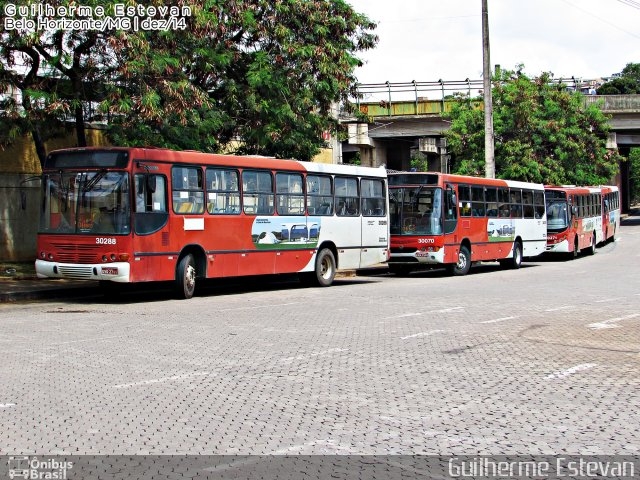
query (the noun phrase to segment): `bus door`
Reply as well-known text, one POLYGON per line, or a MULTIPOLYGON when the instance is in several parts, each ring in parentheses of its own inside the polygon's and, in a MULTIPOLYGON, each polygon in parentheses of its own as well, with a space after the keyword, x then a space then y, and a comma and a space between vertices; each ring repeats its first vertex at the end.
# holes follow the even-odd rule
POLYGON ((380 255, 380 249, 388 247, 388 217, 385 185, 383 179, 361 179, 361 238, 360 265, 370 265, 382 261, 380 255))
MULTIPOLYGON (((138 172, 134 174, 134 193, 135 201, 133 219, 133 227, 135 235, 133 237, 133 248, 134 256, 131 267, 132 281, 141 281, 156 280, 163 277, 162 272, 158 272, 159 258, 158 253, 165 251, 171 251, 169 244, 170 237, 167 183, 167 178, 163 174, 148 173, 142 169, 143 173, 138 172)), ((171 273, 173 272, 165 272, 165 276, 171 273)))

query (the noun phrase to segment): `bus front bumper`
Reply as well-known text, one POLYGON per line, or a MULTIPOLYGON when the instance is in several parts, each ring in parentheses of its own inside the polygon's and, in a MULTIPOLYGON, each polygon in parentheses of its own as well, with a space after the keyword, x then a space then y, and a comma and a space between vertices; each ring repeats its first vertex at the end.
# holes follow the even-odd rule
POLYGON ((414 252, 406 253, 392 253, 388 263, 401 264, 411 264, 415 265, 418 264, 435 265, 444 263, 444 248, 441 248, 437 251, 423 251, 419 250, 414 252))
POLYGON ((569 243, 566 239, 554 244, 550 244, 548 243, 546 247, 546 252, 559 253, 569 253, 569 243))
POLYGON ((130 280, 130 264, 126 262, 116 262, 105 264, 68 264, 42 260, 36 260, 35 265, 36 274, 38 278, 61 278, 91 280, 107 280, 120 283, 128 283, 130 280))

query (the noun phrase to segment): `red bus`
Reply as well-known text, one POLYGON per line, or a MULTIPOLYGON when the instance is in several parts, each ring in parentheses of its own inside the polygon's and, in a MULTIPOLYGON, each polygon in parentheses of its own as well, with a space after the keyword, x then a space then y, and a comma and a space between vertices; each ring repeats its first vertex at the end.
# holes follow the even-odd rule
POLYGON ((389 264, 390 271, 399 274, 406 274, 419 267, 445 265, 453 275, 465 275, 473 262, 498 260, 505 266, 519 268, 524 257, 533 257, 544 252, 546 244, 546 218, 543 186, 539 184, 434 173, 397 172, 389 174, 391 253, 389 264))
MULTIPOLYGON (((567 253, 574 259, 583 250, 590 254, 595 254, 597 245, 605 239, 604 229, 612 232, 616 231, 615 220, 613 228, 609 227, 609 220, 604 228, 604 215, 603 195, 601 187, 553 186, 546 186, 545 191, 547 206, 548 227, 547 244, 547 251, 557 253, 567 253)), ((612 200, 616 196, 609 196, 612 200)))
POLYGON ((323 287, 332 284, 337 269, 353 269, 386 261, 388 257, 388 208, 386 171, 382 169, 311 163, 260 157, 243 157, 147 148, 84 148, 54 151, 47 158, 42 172, 43 198, 38 241, 37 276, 44 277, 99 280, 107 292, 116 283, 172 281, 180 298, 193 297, 197 279, 298 272, 303 280, 323 287))
POLYGON ((603 242, 613 241, 620 227, 620 196, 618 186, 600 186, 602 197, 602 216, 603 242))

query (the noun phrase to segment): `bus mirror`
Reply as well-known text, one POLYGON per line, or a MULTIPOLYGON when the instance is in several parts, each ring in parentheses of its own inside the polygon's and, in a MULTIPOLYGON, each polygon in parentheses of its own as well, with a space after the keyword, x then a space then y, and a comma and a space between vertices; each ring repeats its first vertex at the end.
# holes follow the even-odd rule
POLYGON ((151 193, 155 193, 156 189, 156 176, 154 175, 148 175, 146 179, 147 186, 147 190, 151 193))

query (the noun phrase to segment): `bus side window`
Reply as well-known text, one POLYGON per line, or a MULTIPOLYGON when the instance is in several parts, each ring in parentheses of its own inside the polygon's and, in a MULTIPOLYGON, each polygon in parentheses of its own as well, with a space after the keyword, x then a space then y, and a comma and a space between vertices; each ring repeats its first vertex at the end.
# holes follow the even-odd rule
POLYGON ((535 219, 539 219, 543 218, 546 210, 545 205, 545 201, 544 194, 542 190, 534 190, 534 199, 535 219))
POLYGON ((201 167, 173 167, 172 172, 172 191, 173 209, 175 213, 186 214, 202 214, 204 211, 203 173, 201 167))
POLYGON ((517 189, 510 189, 511 216, 513 218, 522 218, 522 194, 521 190, 517 189))
POLYGON ((361 179, 362 214, 365 216, 384 216, 386 213, 386 198, 384 186, 384 182, 382 180, 372 179, 361 179))
POLYGON ((311 175, 307 175, 307 209, 309 215, 333 215, 333 197, 332 178, 329 176, 311 175))
POLYGON ((359 206, 358 181, 354 178, 349 178, 335 177, 335 194, 336 212, 338 216, 359 216, 359 206))
POLYGON ((458 185, 458 193, 460 213, 460 217, 471 217, 471 198, 470 187, 467 185, 458 185))
POLYGON ((509 193, 508 188, 498 188, 498 209, 500 218, 509 218, 510 216, 509 193))

